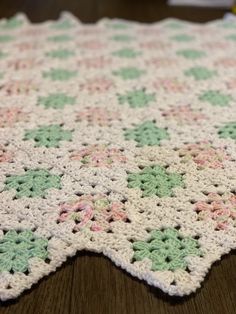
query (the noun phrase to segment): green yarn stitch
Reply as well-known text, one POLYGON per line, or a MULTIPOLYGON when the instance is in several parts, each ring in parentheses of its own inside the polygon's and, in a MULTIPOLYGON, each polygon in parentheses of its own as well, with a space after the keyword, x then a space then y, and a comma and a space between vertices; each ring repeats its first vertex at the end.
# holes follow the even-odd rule
POLYGON ((0 273, 4 271, 13 272, 21 272, 23 273, 29 270, 29 259, 36 257, 45 260, 48 256, 47 248, 48 246, 48 242, 47 238, 39 237, 30 230, 27 229, 22 231, 10 230, 0 239, 0 273))
POLYGON ((9 35, 0 35, 0 43, 6 43, 11 41, 14 40, 14 37, 13 37, 9 35))
POLYGON ((1 29, 8 30, 14 29, 19 27, 23 25, 23 21, 21 19, 14 17, 11 18, 7 20, 2 24, 0 26, 1 29))
POLYGON ((107 23, 106 25, 108 28, 120 30, 121 28, 121 30, 126 29, 130 27, 127 23, 121 22, 110 22, 112 23, 107 23))
POLYGON ((46 72, 43 72, 43 77, 45 78, 49 78, 54 81, 66 81, 76 76, 77 74, 77 72, 76 71, 72 71, 60 68, 54 68, 46 72))
POLYGON ((141 55, 141 52, 138 52, 131 48, 123 48, 119 50, 112 53, 115 57, 116 56, 123 58, 134 58, 138 56, 139 55, 141 55))
POLYGON ((166 23, 164 26, 171 29, 181 29, 185 27, 185 24, 180 21, 173 21, 166 23))
POLYGON ((72 56, 74 56, 74 52, 66 49, 57 49, 59 50, 54 50, 46 53, 46 56, 53 58, 64 59, 66 59, 72 56))
POLYGON ((60 141, 70 141, 72 138, 72 132, 68 130, 63 130, 62 126, 58 125, 50 125, 48 126, 43 126, 37 129, 29 130, 25 132, 25 138, 23 139, 28 140, 32 139, 35 141, 35 145, 36 147, 43 146, 48 147, 46 148, 55 147, 59 147, 60 141))
POLYGON ((52 24, 52 28, 55 29, 62 30, 66 30, 72 28, 74 25, 69 21, 71 20, 62 20, 64 21, 60 21, 52 24))
POLYGON ((7 55, 8 54, 1 51, 0 52, 0 59, 5 58, 7 55))
POLYGON ((48 40, 54 42, 66 42, 72 40, 72 37, 68 36, 70 35, 65 34, 60 34, 62 35, 51 36, 53 37, 48 37, 48 40))
POLYGON ((46 108, 62 109, 67 105, 74 105, 76 101, 76 97, 73 97, 69 96, 64 93, 56 93, 52 94, 47 95, 49 96, 43 97, 39 97, 38 99, 38 103, 39 105, 43 105, 46 108))
POLYGON ((236 122, 231 122, 226 124, 221 128, 219 129, 218 134, 220 138, 230 138, 234 140, 236 140, 236 122))
POLYGON ((118 35, 114 35, 111 39, 115 41, 124 42, 128 42, 133 40, 134 38, 128 35, 124 34, 116 34, 118 35))
POLYGON ((219 22, 215 24, 219 27, 221 27, 231 29, 236 29, 236 23, 233 21, 227 21, 219 20, 219 22))
POLYGON ((184 238, 175 228, 167 228, 163 230, 152 230, 149 238, 145 241, 137 241, 133 243, 133 252, 134 250, 133 259, 135 261, 141 261, 146 258, 152 262, 151 270, 156 271, 162 271, 166 270, 173 271, 180 269, 186 270, 188 263, 186 259, 187 256, 202 256, 202 251, 201 251, 199 242, 190 236, 184 238))
POLYGON ((217 90, 207 90, 199 96, 199 100, 207 102, 214 106, 221 106, 221 107, 225 106, 229 106, 230 103, 233 99, 230 95, 224 94, 217 90))
POLYGON ((224 21, 219 23, 218 22, 218 26, 225 28, 232 29, 236 29, 236 23, 235 23, 231 21, 224 21))
POLYGON ((226 39, 234 41, 236 41, 236 34, 234 34, 227 36, 226 39))
POLYGON ((209 79, 217 75, 217 71, 213 70, 210 70, 204 67, 197 66, 197 67, 190 68, 190 69, 185 71, 184 74, 187 76, 191 76, 196 80, 204 80, 209 79))
POLYGON ((113 71, 113 74, 117 76, 120 76, 122 79, 127 80, 132 79, 136 79, 140 77, 141 76, 146 73, 146 71, 138 69, 139 68, 131 67, 124 67, 126 68, 121 68, 121 69, 117 71, 113 71))
POLYGON ((176 41, 179 42, 189 42, 195 39, 193 38, 195 37, 185 34, 177 34, 179 35, 172 36, 171 39, 176 41))
POLYGON ((131 108, 136 108, 148 106, 150 102, 155 101, 155 95, 154 93, 150 94, 146 93, 146 89, 144 87, 143 89, 135 90, 128 91, 127 93, 122 95, 118 95, 118 98, 119 104, 123 104, 127 103, 129 104, 131 108))
POLYGON ((182 49, 184 50, 180 50, 176 52, 177 55, 185 57, 187 59, 193 59, 193 60, 206 56, 205 52, 199 50, 191 49, 182 49))
POLYGON ((152 166, 146 167, 138 173, 133 173, 129 174, 127 178, 128 184, 128 188, 139 188, 142 192, 142 197, 147 197, 155 195, 161 198, 164 197, 173 196, 172 189, 176 187, 183 187, 184 185, 182 175, 175 173, 171 173, 167 172, 163 166, 155 165, 152 166))
POLYGON ((36 169, 34 170, 26 170, 24 174, 20 175, 10 175, 5 181, 5 187, 7 190, 14 189, 16 192, 15 198, 27 197, 31 198, 38 197, 44 197, 47 195, 46 191, 51 188, 61 189, 61 177, 57 175, 52 175, 48 170, 44 169, 36 169))
POLYGON ((147 121, 131 129, 127 129, 124 134, 126 140, 133 140, 137 142, 137 146, 151 146, 160 145, 161 141, 165 139, 169 139, 169 135, 166 129, 157 127, 155 123, 152 121, 147 121))

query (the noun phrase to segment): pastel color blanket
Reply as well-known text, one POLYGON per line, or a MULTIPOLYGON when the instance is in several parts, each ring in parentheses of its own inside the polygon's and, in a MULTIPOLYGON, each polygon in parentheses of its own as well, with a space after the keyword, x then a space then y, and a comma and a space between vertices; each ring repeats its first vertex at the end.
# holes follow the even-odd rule
POLYGON ((199 287, 211 265, 236 246, 236 50, 236 22, 215 21, 205 24, 197 24, 171 19, 152 24, 144 24, 119 20, 104 19, 93 25, 83 24, 66 12, 59 20, 36 24, 30 23, 25 16, 20 14, 10 19, 0 21, 0 283, 0 299, 4 300, 17 297, 20 293, 57 268, 70 256, 81 250, 88 250, 101 253, 107 256, 118 266, 135 276, 171 295, 183 296, 192 293, 199 287))

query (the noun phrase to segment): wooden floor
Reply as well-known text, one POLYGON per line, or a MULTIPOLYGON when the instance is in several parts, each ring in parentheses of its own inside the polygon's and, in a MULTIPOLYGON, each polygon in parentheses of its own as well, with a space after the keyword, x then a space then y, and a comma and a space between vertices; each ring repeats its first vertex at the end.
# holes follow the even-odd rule
MULTIPOLYGON (((114 266, 107 258, 91 253, 81 252, 67 262, 55 273, 43 279, 30 290, 26 292, 16 300, 0 304, 0 314, 106 314, 163 314, 167 313, 176 314, 214 314, 231 314, 236 313, 236 252, 233 252, 214 265, 207 277, 201 289, 197 293, 185 298, 172 298, 149 286, 135 279, 123 271, 114 266)), ((84 22, 93 22, 102 17, 117 17, 146 22, 151 22, 172 16, 189 20, 202 22, 222 17, 225 11, 209 9, 181 7, 167 7, 165 0, 0 0, 0 17, 10 17, 18 11, 26 12, 31 21, 36 22, 57 18, 62 9, 70 11, 84 22)))
POLYGON ((61 268, 55 273, 43 279, 30 290, 26 292, 16 300, 1 304, 0 314, 117 314, 209 314, 232 314, 236 313, 236 253, 234 252, 223 258, 223 260, 215 264, 208 275, 202 287, 197 293, 184 298, 169 297, 161 292, 157 289, 149 286, 132 277, 128 274, 114 266, 107 258, 91 253, 84 253, 84 252, 71 259, 61 268))

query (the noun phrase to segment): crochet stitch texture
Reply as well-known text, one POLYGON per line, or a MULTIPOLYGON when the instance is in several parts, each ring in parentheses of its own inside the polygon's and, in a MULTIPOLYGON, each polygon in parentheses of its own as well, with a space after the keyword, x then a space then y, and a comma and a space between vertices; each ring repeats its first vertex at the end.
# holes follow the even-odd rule
POLYGON ((171 295, 183 296, 196 291, 213 263, 231 250, 236 248, 236 101, 235 22, 217 21, 201 25, 170 19, 149 25, 119 20, 104 19, 93 25, 84 25, 69 13, 64 13, 59 20, 33 25, 21 14, 9 19, 0 20, 0 218, 0 299, 5 300, 16 297, 44 276, 56 270, 67 258, 84 249, 102 253, 107 256, 118 266, 135 276, 171 295))

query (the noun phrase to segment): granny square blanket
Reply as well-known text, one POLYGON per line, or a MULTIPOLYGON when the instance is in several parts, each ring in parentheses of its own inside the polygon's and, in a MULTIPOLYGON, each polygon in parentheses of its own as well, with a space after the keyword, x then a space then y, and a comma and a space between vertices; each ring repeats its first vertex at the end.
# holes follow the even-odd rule
POLYGON ((195 291, 199 287, 211 265, 236 246, 236 22, 216 21, 205 24, 197 24, 171 19, 152 24, 143 24, 119 20, 104 19, 93 25, 83 24, 66 12, 59 20, 36 24, 30 23, 25 16, 20 14, 10 19, 1 19, 0 24, 0 299, 4 300, 16 297, 43 277, 54 271, 70 256, 81 250, 95 251, 109 257, 115 264, 135 276, 171 295, 183 296, 195 291))

